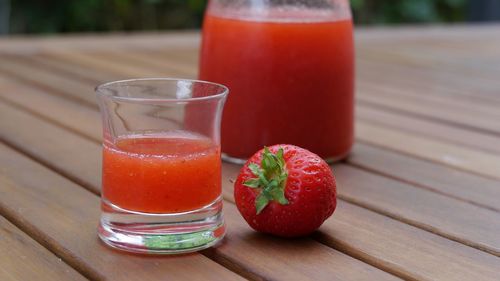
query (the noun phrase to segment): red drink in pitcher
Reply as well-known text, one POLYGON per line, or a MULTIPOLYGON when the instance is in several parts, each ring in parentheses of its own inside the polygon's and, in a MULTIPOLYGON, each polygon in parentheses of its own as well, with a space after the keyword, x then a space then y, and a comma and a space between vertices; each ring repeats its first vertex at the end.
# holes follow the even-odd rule
POLYGON ((261 10, 226 7, 218 1, 211 1, 204 23, 200 70, 200 79, 222 83, 228 86, 231 92, 226 104, 222 122, 222 152, 231 157, 246 159, 263 146, 281 143, 289 143, 306 148, 326 159, 335 160, 347 155, 353 143, 353 84, 354 77, 352 24, 348 3, 344 1, 323 1, 333 4, 327 8, 293 7, 277 5, 261 10))

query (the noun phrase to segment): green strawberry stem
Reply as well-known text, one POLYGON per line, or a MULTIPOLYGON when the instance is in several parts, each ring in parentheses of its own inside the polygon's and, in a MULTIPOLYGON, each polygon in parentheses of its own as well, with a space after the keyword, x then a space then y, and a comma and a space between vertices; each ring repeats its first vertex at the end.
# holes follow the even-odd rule
POLYGON ((283 148, 280 148, 276 154, 273 153, 265 146, 260 166, 254 163, 250 163, 248 166, 251 171, 256 177, 247 180, 242 184, 248 187, 261 190, 255 201, 256 213, 260 214, 264 208, 268 205, 270 201, 275 201, 283 205, 288 204, 288 200, 285 197, 284 192, 288 175, 286 170, 285 163, 283 156, 284 152, 283 148))

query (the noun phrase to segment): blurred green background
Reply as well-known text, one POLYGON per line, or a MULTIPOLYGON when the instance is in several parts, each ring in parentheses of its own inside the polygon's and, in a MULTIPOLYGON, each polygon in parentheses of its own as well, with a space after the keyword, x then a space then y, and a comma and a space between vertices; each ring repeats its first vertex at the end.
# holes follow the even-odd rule
MULTIPOLYGON (((57 0, 36 1, 22 0, 0 0, 0 34, 39 33, 90 32, 155 30, 176 29, 187 29, 200 28, 207 0, 57 0)), ((468 21, 481 21, 498 20, 500 16, 500 0, 350 0, 356 24, 361 25, 371 25, 417 23, 450 23, 468 21)))

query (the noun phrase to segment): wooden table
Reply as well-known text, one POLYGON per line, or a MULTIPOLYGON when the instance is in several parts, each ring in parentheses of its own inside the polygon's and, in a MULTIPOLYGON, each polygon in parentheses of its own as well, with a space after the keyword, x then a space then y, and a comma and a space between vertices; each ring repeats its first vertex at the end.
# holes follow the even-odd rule
POLYGON ((161 76, 196 77, 199 33, 180 33, 0 39, 0 280, 238 280, 244 278, 260 280, 389 280, 401 278, 411 280, 500 280, 500 25, 477 26, 371 29, 357 30, 357 141, 351 156, 343 162, 332 166, 338 180, 339 204, 334 215, 311 237, 293 240, 278 239, 253 232, 240 217, 233 203, 231 179, 235 177, 239 166, 224 164, 223 177, 227 237, 219 247, 184 256, 136 256, 108 249, 96 237, 96 227, 99 216, 101 125, 93 89, 99 83, 123 78, 161 76))

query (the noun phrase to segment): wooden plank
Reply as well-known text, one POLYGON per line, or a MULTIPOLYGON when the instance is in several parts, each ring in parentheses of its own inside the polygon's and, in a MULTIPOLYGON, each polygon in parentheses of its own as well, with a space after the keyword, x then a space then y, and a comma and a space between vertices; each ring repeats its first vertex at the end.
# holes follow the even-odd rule
MULTIPOLYGON (((111 68, 115 71, 122 72, 130 67, 129 62, 125 65, 120 62, 133 60, 131 61, 142 63, 140 64, 147 63, 149 66, 147 72, 140 68, 138 70, 136 66, 132 67, 133 71, 128 71, 129 75, 144 75, 143 73, 151 73, 149 75, 161 75, 158 73, 165 73, 168 75, 178 76, 186 72, 188 77, 193 77, 196 72, 195 64, 191 64, 191 66, 177 63, 176 70, 172 73, 168 71, 164 72, 160 70, 165 70, 172 69, 172 64, 169 60, 174 60, 175 56, 159 60, 154 58, 151 54, 142 54, 136 51, 131 55, 126 55, 127 53, 122 50, 121 51, 104 54, 88 54, 91 58, 86 57, 82 61, 87 64, 91 61, 95 60, 99 65, 93 65, 95 66, 111 68), (156 69, 160 72, 150 72, 151 68, 156 69), (117 63, 119 65, 113 65, 117 63)), ((484 119, 487 123, 496 118, 485 118, 472 123, 482 126, 485 124, 484 119)), ((80 56, 78 55, 71 55, 66 51, 64 52, 53 52, 52 55, 57 56, 66 53, 65 57, 80 56)), ((194 50, 183 51, 186 53, 191 54, 192 57, 196 58, 196 51, 194 50)), ((458 111, 459 118, 463 119, 462 111, 458 111)), ((444 112, 442 116, 448 116, 444 112)), ((456 122, 457 118, 453 118, 454 122, 456 122)), ((440 105, 432 105, 436 107, 440 105)), ((495 124, 493 124, 494 128, 496 128, 495 124)))
POLYGON ((44 280, 88 280, 57 257, 9 222, 4 217, 0 216, 0 250, 2 254, 0 256, 0 280, 7 281, 44 280))
POLYGON ((152 256, 147 258, 137 255, 131 255, 112 250, 100 243, 96 235, 96 226, 99 218, 100 206, 98 197, 43 166, 18 153, 4 145, 0 143, 0 163, 3 168, 0 172, 0 208, 3 214, 8 217, 18 225, 22 225, 30 235, 39 241, 43 241, 44 246, 57 253, 63 259, 91 279, 104 280, 162 280, 166 278, 178 280, 243 280, 235 274, 200 254, 185 255, 172 258, 157 256, 152 256))
POLYGON ((154 53, 147 53, 146 55, 152 58, 160 58, 172 61, 178 64, 182 65, 187 68, 190 68, 193 73, 198 71, 198 67, 200 52, 200 48, 199 50, 200 45, 193 45, 187 48, 177 49, 161 49, 154 53))
MULTIPOLYGON (((112 65, 113 64, 106 63, 104 63, 108 66, 112 65)), ((101 63, 103 63, 103 61, 99 60, 97 60, 101 63)), ((494 147, 499 147, 494 144, 493 145, 493 146, 494 147)), ((116 68, 120 69, 122 68, 118 66, 116 68)), ((405 118, 405 116, 400 117, 403 118, 405 118)), ((85 61, 89 62, 86 60, 85 60, 85 61)), ((395 119, 390 119, 393 120, 395 119)), ((438 131, 441 132, 443 131, 438 131)), ((459 139, 461 138, 456 138, 459 139)), ((492 118, 491 120, 493 120, 492 118)))
POLYGON ((460 110, 455 108, 451 108, 432 102, 412 99, 409 97, 397 93, 401 92, 386 88, 382 90, 366 89, 361 88, 357 97, 358 102, 382 109, 400 113, 407 112, 412 115, 437 121, 480 131, 491 134, 500 135, 500 126, 495 115, 476 114, 468 110, 460 110), (387 93, 393 91, 392 95, 387 93))
POLYGON ((68 94, 68 96, 80 102, 87 104, 91 104, 95 103, 95 96, 93 93, 93 88, 87 84, 77 80, 68 79, 63 72, 59 73, 54 73, 47 69, 34 64, 30 64, 28 65, 18 60, 11 56, 2 56, 2 62, 0 65, 0 72, 7 73, 25 81, 28 81, 42 88, 50 91, 56 94, 63 92, 68 94), (75 93, 87 93, 84 95, 75 95, 75 93))
MULTIPOLYGON (((342 250, 350 255, 408 280, 499 280, 500 272, 496 269, 500 267, 500 258, 485 253, 412 226, 397 221, 339 199, 337 209, 332 218, 328 219, 314 236, 318 240, 334 248, 342 250)), ((226 172, 223 178, 235 178, 240 166, 225 163, 224 168, 226 172)), ((226 196, 233 202, 231 185, 224 186, 226 196)), ((350 189, 350 185, 339 185, 339 188, 350 189)), ((337 179, 341 172, 336 170, 337 179)))
POLYGON ((479 279, 481 280, 480 277, 479 279))
MULTIPOLYGON (((357 49, 363 54, 361 58, 388 64, 397 64, 401 66, 409 66, 416 70, 426 69, 429 74, 437 74, 438 77, 445 77, 451 79, 463 78, 468 77, 469 79, 457 81, 458 85, 465 88, 475 88, 476 84, 489 83, 492 85, 483 85, 485 89, 498 84, 494 74, 490 71, 499 71, 499 65, 494 63, 499 55, 498 49, 491 48, 488 43, 494 44, 496 41, 491 38, 484 38, 482 46, 461 44, 457 47, 447 40, 431 40, 424 42, 415 43, 410 41, 404 42, 389 51, 385 48, 381 47, 375 47, 366 48, 361 47, 357 49), (484 64, 482 69, 478 63, 484 64)), ((449 82, 449 80, 442 82, 449 82)))
MULTIPOLYGON (((136 63, 131 63, 126 60, 117 58, 113 63, 109 63, 109 57, 96 52, 94 53, 77 52, 70 50, 58 50, 45 51, 43 54, 49 56, 59 58, 93 68, 121 75, 127 79, 145 77, 163 77, 169 73, 166 71, 162 71, 150 67, 148 68, 142 66, 136 63)), ((114 57, 113 52, 109 52, 108 55, 114 57)))
MULTIPOLYGON (((493 164, 498 162, 498 158, 480 152, 470 151, 456 146, 434 141, 430 141, 419 136, 418 138, 413 135, 402 134, 393 130, 380 127, 369 124, 360 123, 358 126, 358 137, 363 140, 373 144, 389 146, 393 149, 427 159, 457 167, 468 171, 475 172, 488 176, 498 177, 498 165, 493 164), (415 145, 415 147, 406 145, 407 142, 400 142, 401 139, 406 139, 415 145), (417 154, 422 152, 426 155, 417 154), (378 132, 375 134, 371 133, 378 132)), ((111 61, 105 65, 113 65, 111 61)))
MULTIPOLYGON (((467 171, 494 178, 500 178, 500 166, 495 164, 499 162, 499 157, 482 152, 443 142, 436 140, 430 140, 419 135, 407 134, 403 133, 398 130, 387 128, 377 125, 358 122, 357 129, 357 135, 359 139, 369 143, 386 147, 401 152, 409 154, 425 159, 445 164, 467 171), (411 142, 411 146, 407 145, 411 142)), ((70 93, 74 96, 88 99, 89 95, 79 89, 75 89, 70 93)), ((43 83, 47 87, 54 85, 50 80, 38 79, 36 83, 43 83)), ((114 65, 112 60, 103 63, 109 67, 120 69, 120 65, 114 65)), ((85 87, 90 88, 91 83, 87 83, 85 87)), ((94 100, 88 101, 95 104, 94 100)), ((103 61, 96 59, 96 61, 103 62, 103 61)), ((17 73, 17 75, 22 75, 22 73, 17 73)), ((65 93, 69 89, 64 89, 65 93)), ((93 67, 98 67, 101 65, 97 65, 93 67)))
MULTIPOLYGON (((112 63, 117 62, 122 62, 126 65, 132 64, 138 66, 157 71, 163 75, 160 77, 179 77, 192 79, 196 78, 197 69, 192 67, 192 65, 184 66, 186 65, 176 62, 172 57, 162 58, 154 55, 150 55, 144 50, 136 50, 132 51, 128 50, 118 50, 120 51, 108 52, 101 52, 90 54, 95 58, 112 63)), ((190 52, 188 53, 193 57, 197 57, 190 52)))
MULTIPOLYGON (((31 115, 0 102, 0 139, 10 144, 21 145, 26 152, 30 153, 34 158, 82 185, 96 193, 100 191, 95 187, 100 185, 101 158, 101 147, 98 145, 54 125, 46 122, 31 115)), ((67 118, 62 115, 61 118, 67 118)))
MULTIPOLYGON (((419 143, 420 146, 413 148, 420 151, 424 149, 423 147, 430 145, 435 147, 435 149, 441 149, 444 145, 447 149, 445 155, 437 155, 433 153, 428 153, 428 155, 416 155, 427 159, 431 158, 431 160, 457 167, 468 171, 477 172, 484 175, 496 177, 500 175, 498 171, 497 165, 490 165, 485 169, 481 168, 485 165, 481 162, 492 163, 488 160, 482 162, 482 155, 480 151, 478 157, 474 151, 470 153, 465 153, 465 155, 461 155, 462 151, 456 151, 456 149, 461 150, 461 148, 449 146, 441 143, 429 142, 426 139, 419 143)), ((399 151, 403 150, 406 153, 413 153, 416 151, 411 151, 412 147, 403 147, 405 148, 398 147, 399 151)), ((362 130, 359 135, 361 140, 367 140, 369 134, 364 134, 362 130)), ((482 119, 476 122, 483 124, 485 120, 489 120, 494 123, 495 118, 482 119)), ((110 57, 106 64, 107 66, 112 65, 116 59, 114 60, 110 57)), ((362 128, 374 129, 374 127, 370 125, 366 126, 362 126, 362 128)), ((373 139, 369 139, 368 142, 373 143, 373 139)), ((99 61, 103 61, 105 59, 99 59, 99 61)), ((499 159, 493 159, 493 161, 497 161, 499 159)), ((117 65, 115 66, 118 68, 121 66, 117 65)), ((497 126, 496 122, 493 126, 497 126)), ((416 141, 413 137, 412 141, 416 141)), ((464 114, 458 114, 461 116, 464 114)))
MULTIPOLYGON (((327 221, 326 225, 334 225, 326 229, 333 229, 337 231, 322 231, 325 236, 320 240, 335 248, 339 248, 352 255, 407 279, 418 279, 423 276, 429 277, 428 279, 436 279, 440 276, 456 276, 458 280, 496 280, 498 276, 495 269, 500 261, 498 258, 474 249, 448 240, 419 229, 374 213, 367 210, 363 211, 371 215, 355 215, 362 208, 346 203, 342 203, 344 207, 339 207, 334 217, 327 221), (429 261, 446 260, 452 265, 466 263, 470 266, 458 269, 454 266, 446 267, 433 267, 426 269, 429 261), (394 251, 388 252, 380 248, 389 243, 394 251), (371 232, 367 232, 364 225, 371 225, 375 229, 371 232), (389 226, 397 226, 398 231, 391 234, 389 226), (429 239, 436 242, 430 248, 426 246, 429 239), (340 236, 339 231, 342 235, 342 239, 330 242, 340 236), (370 239, 375 233, 381 233, 374 239, 370 239), (422 258, 416 259, 411 257, 414 255, 422 258), (353 232, 362 236, 354 237, 353 232), (349 224, 357 220, 359 224, 349 224), (408 252, 414 253, 409 257, 408 252), (362 243, 357 239, 362 239, 362 243)), ((224 179, 223 184, 225 198, 232 201, 232 186, 227 179, 234 178, 239 169, 237 165, 224 164, 223 175, 224 179)), ((238 227, 233 231, 240 232, 243 227, 241 218, 234 219, 236 212, 234 208, 225 214, 233 214, 227 217, 230 227, 238 227)), ((244 248, 255 244, 249 245, 243 244, 236 251, 232 248, 226 251, 235 251, 230 255, 242 255, 252 250, 244 248)), ((216 252, 219 258, 224 259, 224 253, 216 252)), ((228 241, 238 241, 233 243, 242 243, 230 236, 228 241)), ((232 264, 237 263, 243 257, 237 257, 232 264)), ((260 274, 267 274, 264 269, 259 269, 260 274)), ((65 119, 65 123, 72 123, 71 119, 65 119)), ((369 186, 372 182, 365 182, 364 185, 369 186)), ((240 239, 248 239, 247 234, 240 239)), ((57 106, 51 106, 55 109, 63 107, 57 106)), ((350 185, 341 185, 348 189, 350 185)))
MULTIPOLYGON (((390 272, 396 272, 403 276, 417 280, 500 280, 500 258, 495 257, 432 234, 387 218, 363 208, 340 201, 338 208, 333 218, 327 221, 321 229, 317 236, 320 241, 349 253, 353 256, 368 262, 390 272)), ((340 185, 347 189, 352 187, 348 185, 340 185)))
POLYGON ((97 104, 90 107, 80 105, 70 100, 53 95, 46 91, 35 88, 15 79, 0 75, 0 99, 14 106, 25 110, 38 117, 50 120, 50 121, 68 129, 85 137, 91 136, 100 142, 102 135, 102 127, 100 118, 98 114, 97 104))
MULTIPOLYGON (((385 76, 378 74, 374 74, 376 69, 384 71, 377 66, 371 69, 364 64, 360 67, 359 71, 364 73, 359 75, 358 84, 360 94, 369 93, 373 95, 380 94, 405 98, 416 103, 442 107, 448 110, 477 115, 486 118, 492 116, 498 116, 499 114, 496 108, 500 103, 500 97, 498 101, 481 95, 484 91, 479 85, 475 91, 466 96, 461 95, 460 88, 456 85, 448 85, 448 89, 442 89, 443 83, 435 78, 436 81, 429 79, 421 79, 415 78, 409 82, 402 80, 396 75, 407 76, 411 76, 411 73, 407 73, 403 70, 399 69, 399 74, 394 73, 390 80, 385 76), (418 81, 426 81, 425 85, 420 85, 418 81)), ((456 79, 465 79, 462 77, 456 79)))
MULTIPOLYGON (((416 156, 446 164, 459 167, 459 168, 479 173, 486 172, 487 175, 498 175, 496 169, 496 165, 491 165, 492 161, 483 161, 483 157, 484 153, 478 156, 477 153, 469 151, 462 151, 462 148, 458 147, 451 147, 446 144, 426 140, 421 138, 417 139, 412 136, 414 135, 403 135, 393 136, 392 142, 389 142, 386 136, 387 130, 379 126, 366 125, 360 123, 358 137, 362 140, 375 144, 384 144, 386 147, 400 144, 399 147, 394 147, 400 151, 415 155, 415 150, 422 151, 427 151, 427 155, 416 155, 416 156), (399 142, 401 137, 408 139, 414 143, 419 145, 415 147, 409 147, 404 143, 399 142), (435 154, 434 151, 439 150, 444 146, 446 146, 447 151, 435 154), (372 138, 373 134, 370 133, 375 130, 373 129, 380 131, 375 135, 383 138, 372 138), (367 134, 361 129, 368 129, 367 134), (431 151, 426 150, 429 147, 432 147, 431 151), (487 167, 486 171, 482 167, 486 165, 487 167), (487 162, 485 163, 476 163, 476 160, 480 162, 487 162)), ((112 65, 112 63, 108 63, 105 65, 112 65)), ((497 161, 499 159, 493 159, 493 161, 497 161)), ((43 81, 39 81, 39 83, 43 83, 43 81)))
POLYGON ((109 73, 95 68, 88 68, 81 66, 77 64, 69 64, 61 60, 53 58, 47 55, 40 53, 40 54, 29 56, 17 56, 17 58, 24 58, 37 65, 44 67, 44 68, 53 70, 56 72, 71 73, 75 76, 79 77, 79 79, 88 81, 95 85, 124 78, 126 77, 115 75, 109 73))
POLYGON ((10 36, 6 38, 0 38, 0 52, 8 54, 32 54, 46 50, 59 49, 71 49, 80 51, 109 50, 124 48, 141 48, 145 49, 164 48, 181 48, 199 45, 199 32, 195 31, 183 31, 173 31, 158 33, 159 32, 122 33, 115 33, 75 35, 39 36, 41 37, 29 36, 10 36))
POLYGON ((396 129, 400 131, 407 131, 418 135, 466 146, 472 148, 485 151, 492 153, 500 154, 500 146, 498 145, 500 137, 487 134, 480 133, 462 128, 446 125, 428 120, 423 119, 374 108, 361 104, 357 104, 356 111, 356 118, 365 123, 372 123, 385 126, 396 129))
MULTIPOLYGON (((80 35, 66 35, 35 37, 31 36, 10 36, 6 38, 0 38, 0 52, 32 53, 41 50, 50 49, 55 47, 70 48, 81 50, 87 50, 119 48, 125 46, 148 49, 161 48, 177 48, 197 46, 199 42, 199 31, 170 31, 168 32, 115 33, 80 35)), ((458 25, 454 26, 425 26, 383 27, 357 27, 355 32, 357 41, 359 46, 387 46, 387 42, 413 44, 430 45, 434 42, 443 41, 444 35, 447 42, 451 42, 454 46, 467 45, 473 45, 478 46, 477 42, 488 40, 493 44, 481 44, 483 49, 489 46, 493 51, 497 45, 493 43, 499 42, 497 34, 500 26, 494 22, 479 26, 458 25)))
MULTIPOLYGON (((392 131, 398 136, 402 135, 405 136, 407 141, 403 142, 401 146, 396 148, 409 149, 413 149, 410 151, 416 153, 420 152, 422 147, 434 147, 434 151, 429 152, 429 155, 435 158, 437 154, 437 160, 443 160, 451 162, 455 158, 450 158, 450 155, 454 155, 456 149, 459 154, 464 152, 461 147, 454 147, 447 144, 433 141, 430 141, 426 139, 418 139, 412 136, 407 136, 397 131, 392 131), (445 148, 448 154, 444 155, 443 159, 439 159, 440 155, 436 153, 436 150, 439 154, 440 149, 437 148, 445 148), (409 143, 415 142, 417 140, 421 141, 416 148, 412 146, 407 146, 408 142, 409 143), (451 146, 452 150, 449 150, 451 146), (456 148, 454 151, 453 148, 456 148), (450 153, 450 151, 454 153, 450 153)), ((378 133, 379 139, 375 139, 379 143, 387 145, 389 144, 390 148, 393 149, 395 143, 396 145, 399 143, 398 138, 394 138, 394 141, 387 141, 387 137, 392 135, 388 134, 386 129, 382 128, 378 133)), ((468 154, 466 153, 465 156, 473 159, 469 166, 475 168, 475 164, 477 164, 477 161, 483 161, 484 153, 473 151, 464 151, 467 152, 471 152, 468 154)), ((498 158, 493 157, 488 158, 484 160, 490 160, 489 162, 485 162, 485 165, 493 172, 490 172, 494 175, 499 175, 495 170, 491 170, 496 168, 494 164, 498 158)), ((371 141, 373 141, 376 134, 368 133, 364 135, 371 141)), ((362 137, 364 134, 358 134, 362 137)), ((453 162, 451 165, 457 164, 453 162)), ((369 127, 371 130, 374 127, 369 127)), ((417 154, 420 158, 422 156, 417 154)), ((360 127, 358 124, 358 128, 360 127)))
POLYGON ((481 27, 474 25, 460 24, 451 26, 445 25, 423 25, 401 26, 397 26, 389 28, 382 26, 368 27, 364 28, 362 27, 357 29, 357 38, 362 44, 368 41, 381 46, 387 46, 387 43, 393 40, 396 42, 427 42, 430 40, 434 41, 442 39, 446 36, 446 41, 450 41, 456 43, 455 45, 459 45, 458 43, 477 45, 478 40, 486 38, 494 38, 500 28, 500 24, 496 23, 481 25, 481 27))
MULTIPOLYGON (((444 83, 450 82, 455 79, 458 84, 450 84, 451 87, 459 86, 464 89, 473 89, 479 86, 479 89, 487 90, 491 90, 493 86, 499 83, 495 78, 493 71, 498 70, 498 65, 494 63, 498 56, 498 51, 483 44, 486 48, 479 46, 473 46, 451 47, 452 43, 445 40, 439 41, 427 41, 432 42, 431 46, 425 46, 425 44, 412 44, 408 41, 400 44, 398 48, 394 48, 389 51, 381 46, 368 48, 361 46, 357 48, 363 61, 377 62, 383 69, 386 66, 396 65, 410 73, 417 74, 416 78, 420 79, 425 76, 430 77, 437 75, 429 81, 439 80, 444 83), (480 62, 484 64, 484 68, 479 67, 479 64, 470 62, 480 62), (492 85, 479 85, 486 82, 492 85), (470 78, 457 81, 461 78, 470 78)), ((493 91, 484 91, 480 95, 492 95, 493 91)), ((484 42, 493 41, 485 38, 484 42)))
POLYGON ((282 239, 254 232, 239 215, 236 208, 233 204, 229 203, 224 205, 225 211, 225 216, 229 231, 226 241, 222 246, 209 251, 223 259, 227 259, 239 267, 248 268, 252 273, 262 277, 267 280, 396 280, 397 278, 342 253, 320 244, 310 238, 292 239, 282 239))
MULTIPOLYGON (((226 242, 227 246, 216 250, 216 254, 221 257, 214 257, 214 259, 222 258, 236 264, 240 263, 237 268, 245 270, 257 275, 261 274, 267 279, 276 279, 281 278, 283 273, 287 271, 291 280, 338 280, 370 280, 374 275, 381 280, 391 280, 395 278, 386 273, 315 242, 305 239, 302 246, 321 258, 321 263, 314 259, 303 261, 296 251, 301 248, 301 243, 297 242, 297 248, 293 250, 287 245, 275 242, 266 242, 267 237, 262 237, 264 245, 268 246, 275 254, 269 257, 263 256, 265 252, 255 252, 251 256, 244 258, 235 253, 247 253, 257 242, 247 243, 226 242), (273 264, 281 270, 268 270, 268 264, 273 264), (305 279, 304 270, 308 268, 312 276, 305 279), (290 259, 289 252, 295 253, 296 259, 290 259), (300 268, 290 261, 301 262, 300 268), (267 263, 261 263, 263 259, 267 263)), ((84 176, 84 172, 89 171, 89 167, 95 166, 95 162, 80 158, 78 162, 61 161, 58 155, 66 153, 67 146, 78 147, 78 154, 89 155, 97 161, 100 157, 100 145, 68 132, 64 133, 53 125, 48 123, 44 124, 35 122, 38 120, 25 113, 24 120, 20 116, 24 114, 15 109, 4 106, 0 102, 0 112, 8 119, 15 123, 27 133, 31 132, 31 136, 24 139, 8 139, 18 148, 28 152, 32 157, 41 158, 51 166, 63 171, 67 167, 82 182, 87 176, 97 180, 100 176, 100 169, 94 168, 91 175, 84 176), (30 125, 43 129, 45 135, 52 135, 51 145, 62 150, 46 152, 45 148, 38 145, 39 141, 36 137, 38 132, 31 130, 30 125), (80 143, 75 146, 75 141, 80 137, 80 143), (86 145, 80 145, 83 141, 86 145), (77 173, 81 169, 83 173, 77 173), (28 118, 32 122, 27 122, 28 118), (34 153, 35 149, 38 154, 34 153)), ((235 237, 229 232, 228 241, 236 241, 241 234, 244 224, 238 216, 233 207, 228 207, 231 211, 225 213, 227 220, 233 222, 232 226, 236 231, 235 237), (238 219, 240 223, 235 223, 238 219)), ((14 133, 12 129, 0 125, 1 130, 0 139, 14 133)), ((9 197, 17 195, 10 189, 2 199, 10 201, 9 197)), ((90 189, 95 191, 100 189, 100 184, 94 182, 90 189)), ((87 208, 95 208, 97 212, 100 208, 95 204, 90 204, 87 208)), ((64 189, 73 189, 77 188, 73 183, 70 187, 65 184, 64 189)), ((73 197, 72 193, 67 192, 59 195, 63 197, 69 196, 73 197)), ((12 168, 12 172, 21 169, 20 165, 12 168)), ((24 135, 23 132, 17 131, 15 135, 24 135)), ((34 174, 29 169, 27 173, 34 174)), ((29 164, 22 163, 23 167, 29 164)), ((36 179, 40 182, 44 179, 36 179)), ((95 226, 91 230, 95 232, 95 226)), ((249 231, 246 227, 243 231, 249 231)), ((9 174, 9 178, 14 176, 9 174)))
MULTIPOLYGON (((111 53, 105 54, 89 54, 91 58, 87 57, 81 61, 88 63, 88 60, 96 60, 95 56, 98 55, 97 62, 99 67, 111 68, 115 71, 122 72, 130 67, 129 63, 125 64, 122 63, 125 59, 130 60, 137 62, 146 62, 150 65, 146 72, 141 68, 137 69, 137 66, 132 67, 133 71, 128 71, 129 75, 144 75, 144 73, 149 73, 152 75, 161 75, 158 73, 165 73, 168 75, 172 75, 177 76, 188 71, 190 78, 196 72, 196 68, 194 64, 192 64, 192 75, 189 71, 189 66, 185 66, 181 64, 177 64, 177 69, 174 73, 166 72, 151 72, 149 69, 154 68, 159 70, 164 69, 164 70, 171 69, 172 64, 168 62, 168 57, 165 61, 169 63, 164 63, 163 60, 157 60, 147 56, 152 54, 147 54, 141 55, 140 52, 134 52, 134 55, 129 55, 127 59, 127 54, 126 56, 122 49, 118 54, 111 53), (118 65, 112 65, 118 63, 118 65)), ((453 117, 453 123, 457 120, 464 119, 466 124, 471 122, 476 125, 483 126, 492 122, 496 118, 480 118, 476 121, 470 121, 468 117, 464 118, 462 111, 458 111, 452 111, 453 117)), ((58 53, 66 53, 67 56, 79 56, 72 54, 68 54, 68 51, 63 52, 59 51, 52 54, 53 55, 59 55, 58 53)), ((486 125, 487 129, 493 126, 493 128, 497 129, 496 123, 492 123, 491 125, 486 125)), ((187 53, 191 53, 193 57, 196 57, 196 50, 192 50, 187 53)), ((449 112, 445 112, 440 115, 444 116, 448 119, 449 112)), ((169 58, 174 60, 174 55, 169 58)), ((438 105, 433 105, 431 102, 431 106, 440 106, 438 105)), ((427 107, 416 107, 422 109, 427 107)), ((373 91, 369 91, 370 95, 373 91)), ((370 99, 371 95, 368 96, 370 99)))
POLYGON ((371 171, 406 182, 414 186, 417 186, 455 198, 497 211, 500 211, 500 181, 490 179, 478 176, 472 174, 459 172, 447 166, 421 160, 402 154, 357 142, 353 150, 346 163, 371 171))
POLYGON ((358 139, 365 143, 371 144, 395 151, 453 167, 462 170, 494 179, 500 179, 500 156, 454 144, 438 140, 430 139, 420 135, 402 131, 378 125, 361 122, 356 122, 356 134, 358 139))
POLYGON ((340 187, 338 191, 341 198, 392 217, 418 227, 495 255, 500 257, 500 213, 480 207, 427 190, 416 188, 408 184, 370 173, 347 165, 340 164, 333 166, 337 176, 337 181, 340 187))
MULTIPOLYGON (((367 51, 360 51, 357 62, 357 73, 360 82, 378 82, 382 81, 386 84, 399 89, 403 92, 414 89, 420 89, 419 93, 423 96, 429 96, 433 95, 446 97, 451 95, 459 100, 480 104, 488 104, 488 102, 498 103, 500 101, 498 97, 492 93, 491 82, 485 85, 478 83, 471 85, 461 85, 461 81, 465 79, 471 80, 471 75, 456 75, 451 74, 446 70, 434 70, 424 67, 414 66, 396 62, 390 62, 390 56, 388 61, 375 58, 366 58, 367 51), (425 83, 419 83, 419 81, 425 81, 425 83)), ((484 69, 476 75, 482 75, 489 72, 484 69)), ((491 63, 491 58, 489 58, 489 64, 486 65, 494 66, 499 64, 491 63)))

